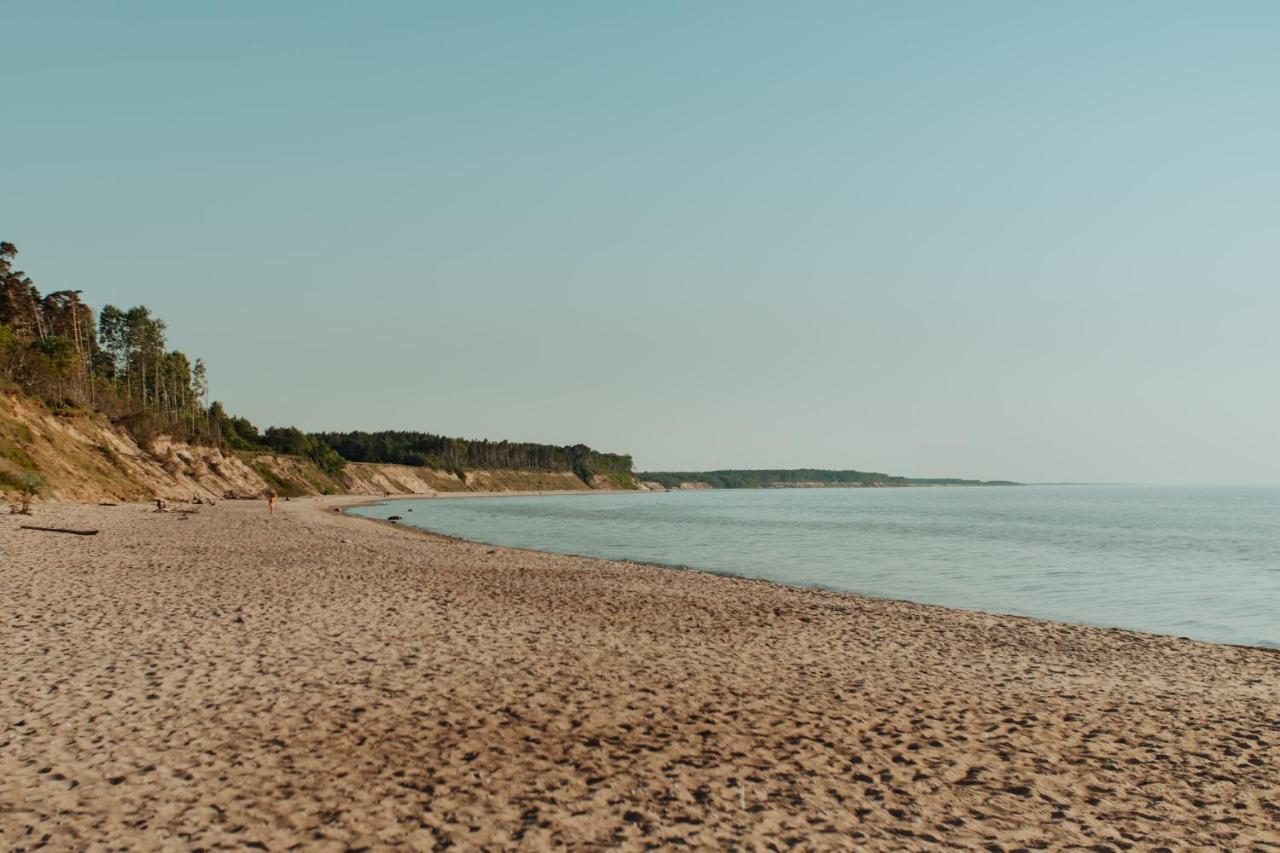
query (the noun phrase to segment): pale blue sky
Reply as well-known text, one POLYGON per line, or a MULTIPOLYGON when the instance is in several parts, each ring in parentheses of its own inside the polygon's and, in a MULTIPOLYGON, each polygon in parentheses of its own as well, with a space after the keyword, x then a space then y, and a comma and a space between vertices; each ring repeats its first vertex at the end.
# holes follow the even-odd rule
POLYGON ((917 475, 1171 482, 1280 482, 1280 262, 1280 3, 1064 2, 1052 3, 161 3, 0 2, 4 50, 0 230, 43 289, 81 288, 91 303, 147 304, 168 321, 175 345, 209 360, 214 396, 258 423, 334 429, 393 427, 593 446, 632 453, 641 468, 847 466, 917 475))

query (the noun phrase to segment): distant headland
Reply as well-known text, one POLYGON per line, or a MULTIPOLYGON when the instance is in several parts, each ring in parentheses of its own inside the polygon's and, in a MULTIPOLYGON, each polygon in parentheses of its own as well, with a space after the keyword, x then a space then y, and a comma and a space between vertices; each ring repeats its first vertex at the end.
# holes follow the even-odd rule
POLYGON ((1006 486, 1021 485, 1012 481, 996 480, 987 481, 952 478, 910 478, 865 471, 814 469, 734 469, 693 472, 638 472, 635 476, 642 483, 649 486, 658 485, 667 489, 733 489, 756 488, 869 488, 935 486, 1006 486))

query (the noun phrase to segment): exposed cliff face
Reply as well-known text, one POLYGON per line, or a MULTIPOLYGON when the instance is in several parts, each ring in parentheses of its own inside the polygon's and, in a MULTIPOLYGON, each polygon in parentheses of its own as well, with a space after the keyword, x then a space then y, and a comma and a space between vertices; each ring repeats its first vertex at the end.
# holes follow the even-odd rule
POLYGON ((349 463, 340 478, 331 477, 304 458, 269 453, 248 453, 193 446, 160 437, 145 448, 103 416, 87 414, 60 415, 33 401, 10 395, 0 397, 0 494, 12 498, 31 474, 39 477, 41 495, 44 499, 91 501, 244 497, 257 497, 271 490, 282 496, 343 493, 370 495, 476 491, 545 491, 635 487, 615 479, 597 478, 590 488, 571 472, 472 470, 462 478, 452 472, 391 464, 349 463))
POLYGON ((32 473, 38 478, 42 497, 64 500, 144 500, 153 498, 178 499, 221 497, 228 492, 247 495, 260 494, 267 486, 260 476, 238 458, 214 448, 195 447, 161 438, 149 448, 140 448, 129 434, 100 415, 79 414, 67 416, 53 413, 41 405, 12 396, 0 397, 0 491, 11 496, 32 473))
POLYGON ((572 473, 516 470, 473 470, 464 472, 466 478, 460 478, 454 473, 435 469, 387 464, 361 463, 349 463, 344 473, 344 481, 347 491, 353 494, 416 493, 482 491, 525 491, 588 490, 588 486, 572 473))

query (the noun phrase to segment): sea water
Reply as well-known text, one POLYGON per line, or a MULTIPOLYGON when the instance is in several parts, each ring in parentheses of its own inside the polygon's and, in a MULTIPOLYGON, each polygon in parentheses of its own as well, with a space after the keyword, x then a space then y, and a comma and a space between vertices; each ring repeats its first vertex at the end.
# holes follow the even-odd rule
POLYGON ((1015 486, 867 489, 774 489, 395 500, 353 511, 371 517, 403 516, 406 523, 441 533, 498 545, 679 566, 772 581, 954 607, 1177 635, 1217 642, 1280 647, 1280 487, 1015 486))

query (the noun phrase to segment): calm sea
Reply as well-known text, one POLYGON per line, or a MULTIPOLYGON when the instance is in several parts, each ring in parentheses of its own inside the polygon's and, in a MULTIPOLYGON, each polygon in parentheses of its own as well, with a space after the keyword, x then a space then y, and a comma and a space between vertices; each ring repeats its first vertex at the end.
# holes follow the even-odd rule
POLYGON ((1280 647, 1280 488, 1025 486, 883 489, 744 490, 559 496, 397 500, 355 511, 372 517, 404 516, 406 522, 441 533, 499 545, 690 567, 746 577, 955 607, 1178 635, 1209 641, 1280 647))

